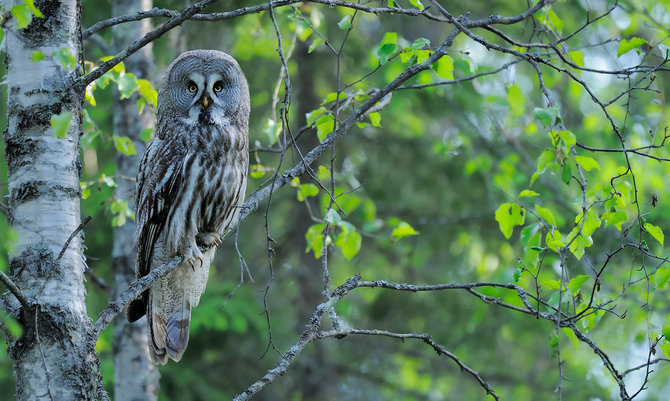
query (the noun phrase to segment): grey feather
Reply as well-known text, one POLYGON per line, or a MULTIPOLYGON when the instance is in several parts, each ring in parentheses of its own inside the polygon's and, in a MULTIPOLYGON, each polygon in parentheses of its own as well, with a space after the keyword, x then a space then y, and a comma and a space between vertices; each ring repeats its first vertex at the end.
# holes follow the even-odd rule
POLYGON ((188 343, 191 308, 197 306, 206 285, 214 248, 202 254, 198 246, 218 245, 225 230, 236 224, 240 206, 244 200, 248 167, 248 122, 250 109, 247 81, 235 60, 227 54, 212 50, 198 50, 183 53, 168 67, 158 97, 156 137, 151 142, 142 158, 137 178, 135 198, 135 215, 138 226, 136 241, 138 249, 137 276, 141 277, 177 255, 183 255, 186 260, 164 278, 156 281, 128 311, 129 320, 137 320, 145 310, 149 321, 150 353, 154 362, 164 364, 170 359, 180 360, 188 343))

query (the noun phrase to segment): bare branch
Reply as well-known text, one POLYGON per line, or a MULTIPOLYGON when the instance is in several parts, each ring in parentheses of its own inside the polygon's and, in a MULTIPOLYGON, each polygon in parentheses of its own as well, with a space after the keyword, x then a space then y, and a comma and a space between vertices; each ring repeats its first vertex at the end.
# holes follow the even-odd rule
POLYGON ((26 311, 31 310, 32 308, 31 303, 26 297, 18 286, 12 281, 10 277, 5 274, 4 272, 0 271, 0 280, 7 288, 17 299, 26 311))
POLYGON ((463 363, 457 356, 449 351, 442 345, 435 342, 429 334, 421 333, 397 333, 384 330, 372 330, 348 328, 349 329, 339 329, 322 332, 317 333, 317 339, 332 337, 340 339, 347 335, 356 335, 383 336, 401 339, 401 340, 410 339, 417 339, 421 340, 430 346, 440 355, 444 355, 453 360, 458 365, 461 370, 466 372, 475 378, 480 385, 485 389, 487 394, 492 396, 496 400, 500 399, 490 386, 478 373, 468 366, 463 363))
POLYGON ((141 293, 151 286, 154 281, 165 276, 180 264, 183 260, 183 256, 179 255, 173 258, 169 261, 153 270, 147 275, 132 283, 128 289, 122 293, 102 311, 94 326, 92 338, 94 343, 102 332, 119 312, 129 303, 133 300, 139 297, 141 293))
POLYGON ((355 288, 357 283, 360 279, 360 275, 356 275, 334 290, 331 295, 328 301, 318 305, 308 323, 302 333, 299 340, 283 356, 276 366, 268 371, 263 377, 252 384, 242 393, 234 397, 232 401, 243 401, 247 400, 271 383, 279 376, 283 375, 291 364, 295 359, 309 343, 317 339, 321 320, 324 314, 329 311, 340 299, 350 291, 355 288))
POLYGON ((56 260, 58 263, 62 257, 69 246, 69 245, 72 240, 84 227, 84 226, 88 224, 92 218, 91 216, 87 216, 71 234, 66 241, 61 250, 56 260))

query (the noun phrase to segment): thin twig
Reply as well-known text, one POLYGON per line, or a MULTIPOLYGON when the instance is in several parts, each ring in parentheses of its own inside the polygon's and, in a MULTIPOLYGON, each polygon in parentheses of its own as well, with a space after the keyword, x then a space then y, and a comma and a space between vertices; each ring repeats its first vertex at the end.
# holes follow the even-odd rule
POLYGON ((495 400, 499 400, 498 396, 484 379, 474 370, 462 362, 456 355, 449 351, 442 345, 435 342, 429 334, 421 333, 397 333, 384 330, 375 330, 347 328, 336 330, 324 331, 317 333, 317 339, 332 337, 339 338, 350 335, 384 336, 403 340, 408 339, 416 339, 421 340, 431 347, 440 355, 444 355, 453 360, 458 365, 461 370, 466 372, 470 375, 485 389, 487 394, 492 396, 495 400))
MULTIPOLYGON (((274 8, 300 3, 319 3, 324 5, 350 8, 374 14, 400 14, 412 16, 417 16, 422 15, 433 20, 443 21, 443 19, 434 16, 427 12, 428 9, 421 10, 417 8, 406 9, 397 7, 372 7, 350 2, 338 0, 281 0, 264 3, 260 5, 240 8, 232 11, 227 12, 203 14, 194 14, 188 17, 189 20, 214 22, 234 18, 245 15, 259 13, 270 9, 270 2, 274 8)), ((173 10, 153 8, 153 9, 132 14, 114 17, 106 20, 100 21, 83 31, 82 36, 84 40, 93 34, 101 30, 120 24, 150 18, 173 18, 177 17, 181 14, 173 10)))
POLYGON ((26 297, 18 286, 12 281, 10 277, 5 274, 4 272, 0 271, 0 280, 17 299, 24 309, 24 310, 28 311, 32 309, 32 304, 26 297))
POLYGON ((70 243, 75 236, 90 222, 92 218, 91 216, 87 216, 70 235, 63 246, 57 258, 56 259, 57 262, 60 261, 65 252, 69 246, 70 243))

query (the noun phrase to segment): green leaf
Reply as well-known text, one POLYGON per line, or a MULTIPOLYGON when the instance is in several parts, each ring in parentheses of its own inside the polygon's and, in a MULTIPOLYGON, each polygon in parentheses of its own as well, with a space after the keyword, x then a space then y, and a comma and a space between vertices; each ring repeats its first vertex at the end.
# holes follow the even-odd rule
POLYGON ((575 227, 568 235, 566 242, 570 243, 570 250, 579 261, 583 257, 586 248, 593 245, 593 241, 590 236, 587 236, 582 233, 579 233, 579 227, 575 227))
POLYGON ((147 102, 147 103, 151 104, 154 108, 157 107, 157 96, 158 94, 151 83, 151 82, 145 79, 137 79, 138 90, 140 94, 147 102))
POLYGON ((34 15, 29 6, 25 4, 20 4, 13 6, 10 10, 11 14, 16 20, 18 29, 23 29, 27 27, 31 23, 33 15, 34 15))
POLYGON ((116 81, 120 94, 121 99, 125 99, 130 97, 136 91, 140 88, 138 80, 133 73, 125 73, 121 73, 120 72, 116 81))
POLYGON ((50 120, 50 124, 52 128, 54 137, 59 138, 65 138, 70 125, 71 120, 73 115, 71 112, 67 111, 57 115, 52 115, 50 120))
POLYGON ((629 41, 625 39, 620 42, 617 52, 617 58, 631 50, 639 47, 643 45, 648 43, 647 40, 640 38, 636 37, 632 37, 629 41))
MULTIPOLYGON (((590 210, 586 214, 586 219, 583 225, 582 230, 582 235, 590 236, 594 233, 597 228, 601 226, 601 220, 596 213, 590 210)), ((581 223, 583 216, 582 212, 576 216, 575 221, 575 226, 581 226, 581 223)))
POLYGON ((362 238, 361 234, 355 231, 348 231, 346 234, 338 236, 335 244, 340 247, 346 259, 350 260, 357 255, 360 250, 362 242, 362 238))
POLYGON ((662 328, 662 333, 666 340, 666 341, 670 341, 670 325, 664 325, 662 328))
POLYGON ((34 50, 30 59, 31 62, 35 62, 39 61, 44 60, 45 56, 41 51, 35 50, 34 50))
POLYGON ((593 169, 595 169, 600 170, 601 168, 597 161, 590 157, 580 156, 575 156, 575 160, 584 170, 589 171, 593 169))
POLYGON ((559 252, 560 249, 565 246, 562 240, 562 235, 558 230, 554 229, 546 234, 545 241, 547 247, 555 252, 559 252))
POLYGON ((408 236, 418 235, 418 232, 410 225, 404 221, 400 221, 394 228, 391 234, 394 241, 397 241, 408 236))
POLYGON ((525 221, 525 209, 520 206, 521 205, 510 203, 502 203, 495 213, 495 220, 499 223, 499 227, 504 236, 508 239, 511 237, 514 226, 523 225, 525 221))
MULTIPOLYGON (((315 225, 310 226, 305 235, 307 246, 305 252, 313 251, 315 258, 321 257, 323 253, 324 237, 323 231, 325 227, 325 223, 313 224, 315 225)), ((331 240, 329 235, 326 239, 326 245, 330 244, 331 240)))
POLYGON ((24 2, 29 8, 33 14, 35 16, 39 18, 44 18, 44 16, 42 12, 34 5, 34 0, 24 0, 24 2))
POLYGON ((559 118, 559 110, 557 106, 553 106, 548 108, 535 108, 534 113, 535 117, 546 126, 549 126, 553 124, 555 119, 559 118))
POLYGON ((561 177, 562 181, 563 181, 567 184, 569 183, 572 177, 572 169, 570 165, 571 164, 566 164, 563 169, 562 172, 561 177))
POLYGON ((422 37, 421 37, 417 39, 409 46, 414 50, 420 50, 430 46, 430 40, 422 37))
POLYGON ((453 74, 454 68, 454 59, 447 55, 444 55, 434 64, 434 68, 438 76, 444 79, 449 80, 453 80, 454 78, 453 74))
POLYGON ((149 142, 152 138, 154 130, 151 128, 144 128, 140 133, 140 139, 145 142, 149 142))
POLYGON ((297 199, 302 202, 303 201, 307 198, 310 197, 318 195, 319 191, 319 189, 316 185, 311 183, 306 183, 308 184, 303 184, 299 185, 297 193, 297 199))
POLYGON ((627 213, 624 211, 615 211, 613 212, 604 213, 601 217, 604 222, 605 220, 605 228, 613 224, 620 232, 622 229, 622 225, 627 219, 627 213))
POLYGON ((372 126, 376 127, 380 127, 381 116, 379 112, 371 112, 373 113, 369 113, 368 118, 369 118, 372 125, 372 126))
POLYGON ((525 189, 519 193, 518 198, 529 197, 533 197, 538 196, 540 195, 536 192, 528 189, 525 189))
POLYGON ((425 7, 421 2, 420 0, 409 0, 411 4, 421 10, 423 10, 425 7))
POLYGON ((563 28, 563 22, 557 15, 554 11, 553 9, 549 9, 548 14, 549 20, 551 23, 556 29, 558 33, 561 33, 563 28))
POLYGON ((552 213, 548 208, 542 207, 538 205, 535 205, 535 209, 542 219, 551 226, 555 227, 557 226, 556 221, 552 213))
POLYGON ((86 182, 81 181, 83 182, 80 182, 81 191, 81 195, 83 199, 87 199, 90 196, 91 192, 90 187, 89 189, 86 183, 86 182))
POLYGON ((311 54, 320 44, 324 42, 322 38, 320 37, 316 37, 311 44, 308 49, 308 54, 311 54))
POLYGON ((525 248, 530 246, 531 247, 539 245, 539 238, 538 234, 540 229, 540 224, 530 224, 522 229, 520 235, 520 239, 522 244, 525 248))
POLYGON ((119 152, 125 155, 135 155, 136 153, 135 145, 129 137, 125 136, 121 136, 113 135, 113 139, 115 147, 119 152))
POLYGON ((579 275, 570 280, 570 281, 567 286, 573 294, 577 294, 576 293, 586 281, 590 279, 590 276, 586 275, 579 275))
POLYGON ((337 211, 333 209, 329 209, 325 216, 324 215, 324 220, 332 225, 335 225, 339 224, 342 220, 341 216, 339 215, 337 211))
POLYGON ((335 242, 336 246, 340 247, 346 259, 351 260, 360 251, 362 240, 361 234, 357 232, 354 226, 350 223, 345 221, 341 221, 338 226, 342 229, 335 242))
POLYGON ((397 40, 397 32, 387 32, 378 47, 376 54, 378 60, 381 65, 384 65, 388 60, 396 51, 398 47, 397 40))
POLYGON ((318 118, 316 122, 317 134, 319 141, 323 141, 334 129, 334 116, 331 114, 325 114, 318 118))
POLYGON ((654 274, 654 278, 655 284, 658 289, 663 289, 666 285, 670 278, 670 266, 665 266, 658 268, 654 274))
POLYGON ((655 239, 662 245, 663 245, 664 241, 664 235, 660 227, 659 227, 647 222, 645 222, 643 226, 645 230, 646 231, 655 239))
POLYGON ((569 51, 569 56, 572 61, 577 65, 583 67, 584 65, 584 55, 582 51, 574 50, 576 51, 569 51))
POLYGON ((507 98, 509 106, 509 111, 510 117, 515 118, 523 116, 525 113, 525 107, 526 101, 525 97, 523 93, 518 85, 511 85, 507 90, 507 98))
POLYGON ((76 57, 69 52, 71 51, 67 48, 60 48, 53 51, 51 55, 55 60, 59 62, 62 66, 68 70, 73 71, 75 70, 78 61, 76 57))
POLYGON ((344 30, 348 30, 352 28, 351 19, 351 15, 346 15, 342 17, 342 18, 337 24, 340 29, 344 30))

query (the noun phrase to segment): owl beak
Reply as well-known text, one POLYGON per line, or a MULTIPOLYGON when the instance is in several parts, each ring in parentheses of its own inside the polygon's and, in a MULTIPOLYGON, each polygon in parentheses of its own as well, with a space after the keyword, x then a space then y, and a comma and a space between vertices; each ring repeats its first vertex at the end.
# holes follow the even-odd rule
POLYGON ((208 108, 208 107, 211 102, 211 100, 208 95, 204 95, 202 99, 202 103, 205 109, 208 108))

